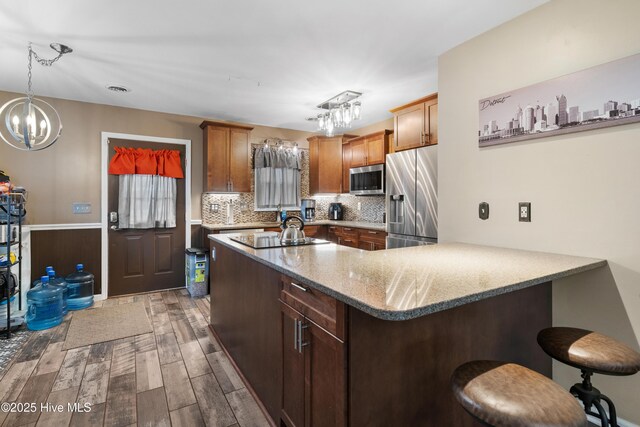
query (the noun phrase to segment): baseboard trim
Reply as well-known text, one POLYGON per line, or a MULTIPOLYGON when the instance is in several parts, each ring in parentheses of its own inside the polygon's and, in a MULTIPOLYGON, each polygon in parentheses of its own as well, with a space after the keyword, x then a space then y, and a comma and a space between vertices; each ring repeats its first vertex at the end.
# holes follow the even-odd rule
POLYGON ((68 223, 64 224, 27 224, 31 231, 39 231, 62 230, 66 230, 89 229, 100 229, 103 225, 100 223, 68 223))
MULTIPOLYGON (((617 423, 619 427, 640 427, 638 424, 625 420, 617 416, 617 423)), ((591 415, 587 415, 587 418, 590 423, 596 425, 596 426, 600 426, 600 419, 591 415)), ((607 417, 609 417, 609 413, 605 410, 607 417)), ((578 401, 583 407, 585 406, 579 401, 578 401)))

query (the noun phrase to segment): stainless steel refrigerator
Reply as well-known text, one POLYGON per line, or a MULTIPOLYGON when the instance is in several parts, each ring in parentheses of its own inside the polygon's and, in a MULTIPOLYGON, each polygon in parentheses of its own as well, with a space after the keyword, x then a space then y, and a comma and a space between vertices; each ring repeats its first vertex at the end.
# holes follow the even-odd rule
POLYGON ((437 243, 438 232, 437 174, 437 145, 435 145, 386 155, 386 214, 387 222, 386 229, 388 234, 386 242, 387 248, 393 248, 423 245, 437 243))

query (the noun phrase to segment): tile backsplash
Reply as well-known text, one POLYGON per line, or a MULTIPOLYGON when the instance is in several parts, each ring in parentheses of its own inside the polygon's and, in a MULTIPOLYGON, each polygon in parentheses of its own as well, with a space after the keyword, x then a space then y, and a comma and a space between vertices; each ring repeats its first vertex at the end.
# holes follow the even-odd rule
MULTIPOLYGON (((309 197, 309 151, 302 148, 301 153, 302 158, 301 187, 302 198, 311 198, 316 200, 316 220, 328 219, 328 208, 330 203, 338 202, 343 204, 343 219, 348 221, 383 222, 385 196, 354 196, 347 194, 343 194, 331 196, 323 196, 309 197), (362 209, 357 210, 359 202, 362 209)), ((251 169, 251 192, 235 194, 209 193, 202 193, 202 213, 203 223, 210 224, 220 224, 226 222, 226 203, 231 200, 233 212, 234 223, 270 222, 275 220, 275 212, 254 211, 254 192, 253 169, 251 169), (211 209, 211 205, 218 205, 217 213, 211 209)))

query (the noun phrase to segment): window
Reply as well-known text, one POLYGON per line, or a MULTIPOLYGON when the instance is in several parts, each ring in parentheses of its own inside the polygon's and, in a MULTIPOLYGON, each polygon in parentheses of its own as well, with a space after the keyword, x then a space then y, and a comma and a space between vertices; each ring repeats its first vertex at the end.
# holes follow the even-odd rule
POLYGON ((277 148, 272 146, 262 146, 254 149, 255 211, 275 211, 279 208, 286 210, 299 209, 301 196, 301 168, 300 153, 295 150, 284 147, 280 144, 277 148))

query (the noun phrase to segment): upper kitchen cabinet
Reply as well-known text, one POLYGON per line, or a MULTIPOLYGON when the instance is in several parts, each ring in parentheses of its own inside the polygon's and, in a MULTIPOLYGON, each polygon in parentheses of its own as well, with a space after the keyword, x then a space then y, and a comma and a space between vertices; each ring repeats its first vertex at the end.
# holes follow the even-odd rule
POLYGON ((254 128, 245 126, 218 122, 204 121, 200 126, 203 130, 203 140, 205 165, 204 166, 204 191, 221 192, 249 192, 251 187, 249 161, 249 133, 254 128))
POLYGON ((363 136, 350 140, 348 144, 351 151, 350 166, 351 168, 384 163, 386 154, 389 152, 389 139, 393 131, 389 130, 384 130, 378 132, 363 136))
POLYGON ((415 148, 422 146, 438 144, 438 94, 436 93, 391 110, 394 115, 394 140, 391 150, 392 152, 415 148))
POLYGON ((327 193, 341 193, 343 189, 343 144, 358 135, 345 135, 347 134, 330 137, 322 136, 315 136, 308 138, 309 143, 310 155, 309 188, 310 194, 327 193))

